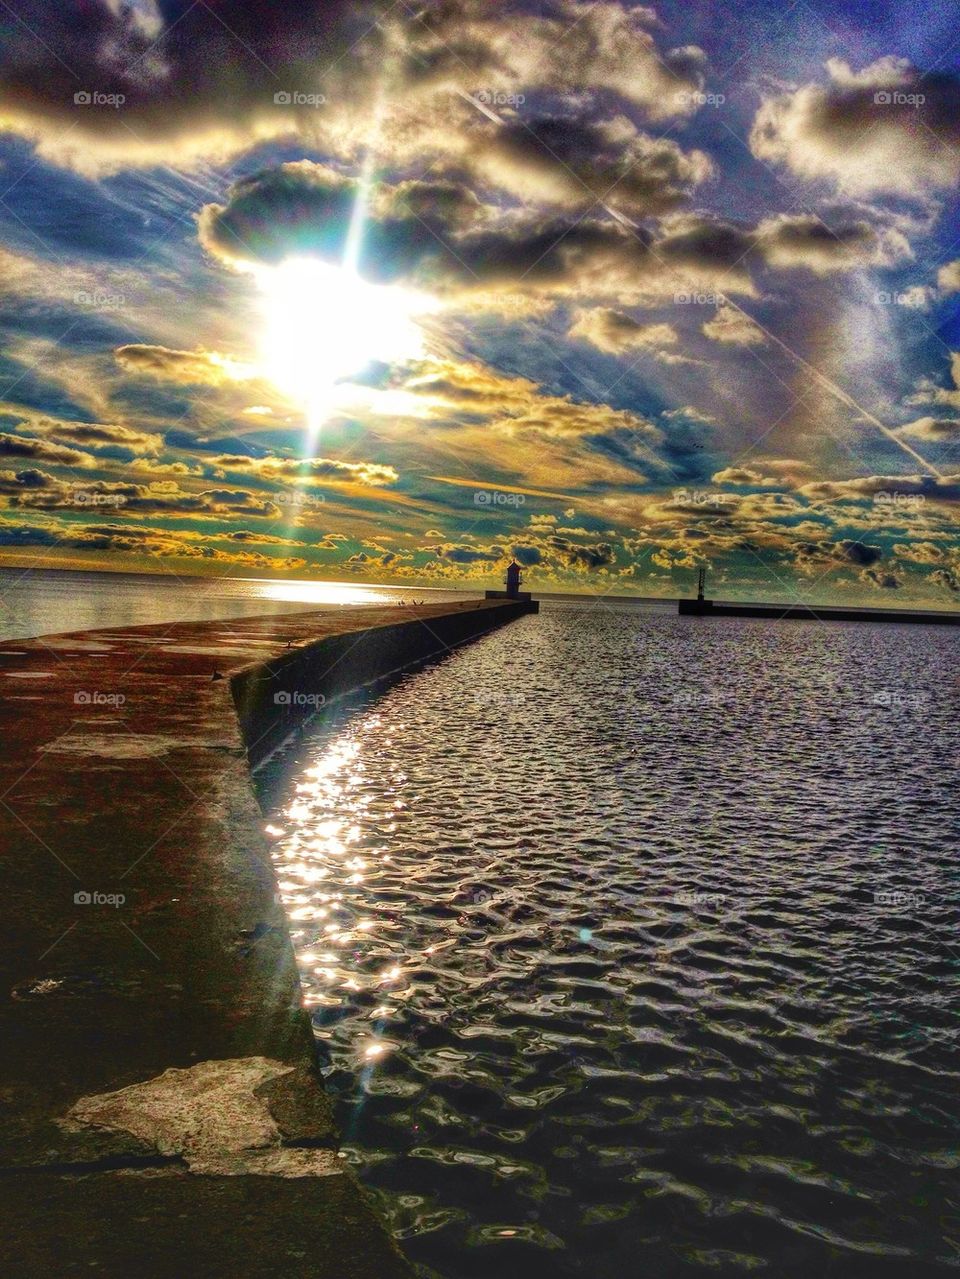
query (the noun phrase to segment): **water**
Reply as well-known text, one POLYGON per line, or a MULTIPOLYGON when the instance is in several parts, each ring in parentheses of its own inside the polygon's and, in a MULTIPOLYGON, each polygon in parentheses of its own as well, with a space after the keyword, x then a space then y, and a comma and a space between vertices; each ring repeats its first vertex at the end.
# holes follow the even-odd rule
POLYGON ((413 1260, 448 1279, 742 1275, 870 1277, 956 1274, 960 1252, 957 870, 958 632, 942 628, 684 619, 651 607, 566 607, 521 620, 326 721, 261 776, 304 985, 351 1155, 413 1260))
POLYGON ((303 610, 310 607, 389 604, 401 599, 424 598, 434 602, 463 598, 462 594, 444 591, 329 582, 185 577, 173 574, 104 573, 30 568, 0 569, 0 641, 86 629, 207 620, 303 610))

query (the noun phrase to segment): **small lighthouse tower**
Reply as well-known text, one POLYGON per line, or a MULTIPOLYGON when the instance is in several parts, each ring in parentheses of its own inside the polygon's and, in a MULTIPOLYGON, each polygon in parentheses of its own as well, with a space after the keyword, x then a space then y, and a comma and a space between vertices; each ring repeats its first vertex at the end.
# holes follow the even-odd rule
POLYGON ((697 587, 697 594, 695 599, 683 598, 678 601, 678 610, 681 615, 701 615, 710 613, 713 608, 713 601, 705 596, 705 592, 707 569, 706 565, 701 565, 698 570, 697 587))
POLYGON ((486 600, 507 600, 526 604, 526 612, 535 613, 539 612, 539 602, 532 599, 529 592, 520 590, 523 583, 523 572, 520 564, 513 559, 506 568, 505 581, 505 590, 487 590, 485 594, 486 600))

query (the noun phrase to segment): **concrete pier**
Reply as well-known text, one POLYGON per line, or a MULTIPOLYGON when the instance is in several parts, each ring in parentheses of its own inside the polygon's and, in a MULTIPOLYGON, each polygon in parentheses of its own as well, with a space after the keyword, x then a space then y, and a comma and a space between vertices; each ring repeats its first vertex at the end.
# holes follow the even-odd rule
POLYGON ((227 621, 95 631, 0 644, 0 871, 5 923, 0 959, 3 1219, 0 1259, 16 1275, 270 1276, 322 1279, 391 1279, 412 1274, 337 1151, 337 1136, 315 1063, 312 1034, 301 1000, 294 957, 248 768, 326 700, 467 641, 530 611, 523 603, 473 602, 409 608, 349 608, 227 621))
POLYGON ((960 626, 960 610, 949 612, 940 611, 857 608, 823 605, 810 605, 798 602, 783 604, 741 603, 696 598, 678 600, 679 615, 707 617, 743 617, 779 620, 872 622, 960 626))

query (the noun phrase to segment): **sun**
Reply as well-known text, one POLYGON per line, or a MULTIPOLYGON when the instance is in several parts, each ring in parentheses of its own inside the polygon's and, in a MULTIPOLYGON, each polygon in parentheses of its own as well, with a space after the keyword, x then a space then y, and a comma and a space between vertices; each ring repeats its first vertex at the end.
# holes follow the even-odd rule
POLYGON ((424 354, 424 332, 416 320, 437 308, 431 298, 401 286, 372 284, 347 267, 326 263, 314 258, 295 258, 257 272, 262 298, 261 363, 265 374, 282 392, 306 409, 312 430, 318 428, 336 404, 338 384, 356 376, 374 362, 395 363, 418 358, 424 354))

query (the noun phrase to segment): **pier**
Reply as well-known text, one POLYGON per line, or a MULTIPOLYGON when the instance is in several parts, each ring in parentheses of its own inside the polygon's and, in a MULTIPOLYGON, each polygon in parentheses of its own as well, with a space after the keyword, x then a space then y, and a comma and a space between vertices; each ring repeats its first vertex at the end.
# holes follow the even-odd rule
POLYGON ((909 610, 858 608, 812 604, 796 601, 785 604, 767 603, 742 603, 713 600, 705 597, 706 568, 698 568, 698 586, 696 598, 678 600, 678 613, 685 616, 765 618, 775 620, 871 622, 960 626, 960 611, 909 610))
POLYGON ((776 620, 872 622, 958 626, 960 622, 960 612, 945 612, 929 610, 910 610, 855 608, 807 604, 798 602, 787 604, 757 603, 740 603, 710 600, 682 599, 678 603, 678 612, 685 616, 766 618, 776 620))
POLYGON ((4 1051, 2 1144, 5 1227, 0 1256, 12 1274, 271 1276, 298 1279, 406 1279, 412 1272, 345 1163, 315 1060, 314 1044, 250 768, 320 707, 351 691, 433 658, 531 611, 526 601, 473 601, 412 607, 346 608, 224 621, 97 630, 0 644, 0 832, 5 919, 0 1014, 4 1051))

